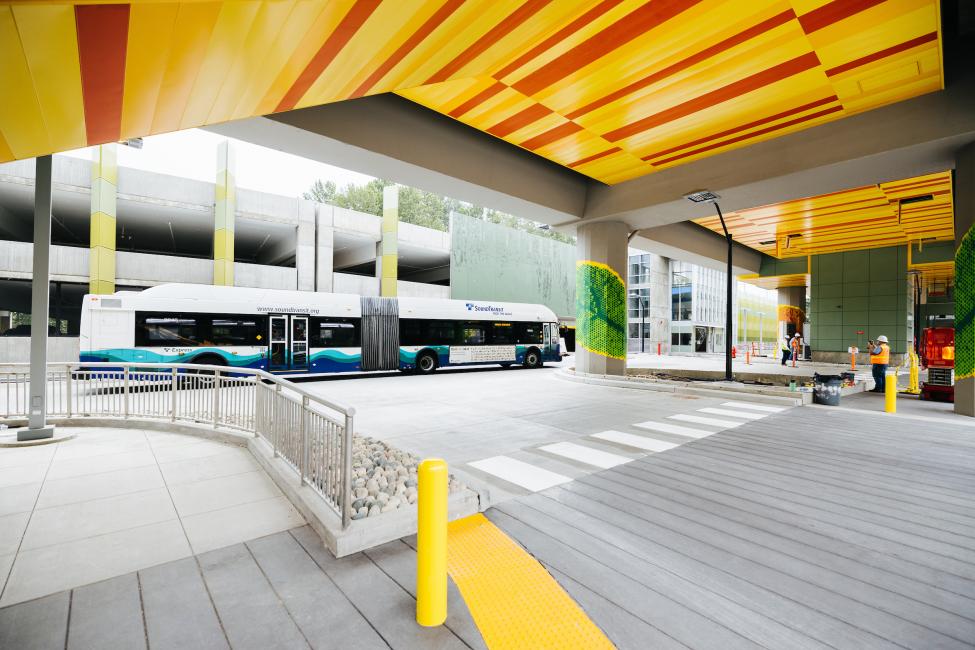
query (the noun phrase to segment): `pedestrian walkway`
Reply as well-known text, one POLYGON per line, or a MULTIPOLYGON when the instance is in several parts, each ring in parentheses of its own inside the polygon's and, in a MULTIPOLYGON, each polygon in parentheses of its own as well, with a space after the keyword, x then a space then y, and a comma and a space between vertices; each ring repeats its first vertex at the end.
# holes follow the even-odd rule
POLYGON ((724 401, 708 400, 713 406, 703 406, 689 412, 674 413, 658 419, 632 423, 627 430, 604 430, 573 440, 523 449, 517 458, 511 455, 498 455, 470 462, 462 467, 474 469, 488 488, 514 494, 540 491, 569 482, 592 473, 626 464, 648 455, 666 451, 692 441, 785 411, 789 408, 741 401, 724 401))
POLYGON ((302 525, 303 518, 251 456, 247 448, 188 435, 132 429, 59 428, 78 436, 64 443, 0 450, 0 607, 17 603, 302 525))
POLYGON ((540 560, 619 648, 824 648, 971 648, 975 642, 975 439, 973 428, 947 425, 926 428, 914 420, 822 408, 798 408, 743 422, 718 433, 535 493, 505 502, 488 511, 487 516, 540 560))

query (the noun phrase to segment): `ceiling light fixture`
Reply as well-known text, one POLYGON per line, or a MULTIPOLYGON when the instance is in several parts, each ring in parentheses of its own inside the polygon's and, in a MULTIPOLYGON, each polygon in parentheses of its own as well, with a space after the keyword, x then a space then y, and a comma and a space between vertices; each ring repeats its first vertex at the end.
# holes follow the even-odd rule
POLYGON ((709 202, 714 203, 721 197, 717 194, 707 190, 699 190, 684 195, 685 198, 695 203, 704 203, 709 202))

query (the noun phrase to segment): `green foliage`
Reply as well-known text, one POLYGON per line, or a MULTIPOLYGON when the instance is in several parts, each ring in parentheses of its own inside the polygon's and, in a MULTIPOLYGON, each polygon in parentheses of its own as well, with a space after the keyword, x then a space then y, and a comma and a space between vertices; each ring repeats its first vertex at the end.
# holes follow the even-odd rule
MULTIPOLYGON (((575 238, 560 232, 540 229, 538 223, 515 216, 410 187, 401 186, 399 197, 400 221, 447 232, 451 212, 455 212, 566 243, 574 243, 575 238)), ((394 183, 384 179, 374 179, 363 185, 348 184, 340 190, 333 181, 316 180, 310 189, 303 194, 304 198, 378 216, 382 216, 382 202, 383 188, 394 183)))

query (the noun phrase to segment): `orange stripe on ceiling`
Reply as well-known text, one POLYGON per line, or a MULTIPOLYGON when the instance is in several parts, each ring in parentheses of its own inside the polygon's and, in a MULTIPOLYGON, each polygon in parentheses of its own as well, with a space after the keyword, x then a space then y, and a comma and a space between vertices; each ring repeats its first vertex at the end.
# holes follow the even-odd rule
POLYGON ((611 131, 603 136, 608 140, 617 141, 715 105, 813 68, 819 65, 819 59, 814 51, 803 55, 713 91, 704 94, 696 98, 611 131))
POLYGON ((496 95, 507 87, 504 83, 496 82, 493 85, 482 91, 449 112, 450 116, 456 119, 461 117, 469 111, 496 95))
POLYGON ((885 0, 836 0, 798 17, 805 34, 810 34, 883 2, 885 0))
POLYGON ((425 84, 439 83, 446 80, 471 61, 549 4, 552 0, 529 0, 512 13, 488 32, 427 80, 425 84))
POLYGON ((660 25, 702 0, 656 0, 637 9, 592 37, 512 85, 518 91, 529 96, 551 85, 660 25))
POLYGON ((75 14, 88 145, 92 145, 115 141, 120 137, 126 54, 130 5, 117 5, 75 5, 75 14))
POLYGON ((756 137, 792 126, 843 110, 843 106, 835 106, 776 125, 772 126, 719 142, 674 156, 665 159, 654 161, 653 165, 663 165, 680 159, 756 137))
POLYGON ((604 1, 564 27, 551 36, 540 43, 493 75, 497 78, 502 78, 513 72, 528 62, 556 45, 595 20, 606 12, 620 4, 623 0, 604 0, 604 1))
POLYGON ((335 29, 329 36, 275 108, 275 112, 285 111, 293 109, 304 95, 380 4, 383 0, 358 0, 335 29))
POLYGON ((572 168, 583 165, 606 156, 623 150, 619 147, 614 147, 601 152, 584 158, 571 163, 566 166, 572 168))
POLYGON ((536 121, 555 112, 539 103, 536 103, 491 127, 486 129, 488 133, 502 138, 536 121))
POLYGON ((927 43, 937 40, 938 36, 937 32, 933 32, 928 34, 915 38, 899 44, 832 68, 825 71, 827 76, 834 76, 850 70, 882 59, 927 43))
POLYGON ((574 122, 566 122, 566 123, 538 135, 520 144, 524 149, 534 150, 558 140, 562 138, 582 130, 584 128, 574 122))
POLYGON ((642 157, 646 161, 713 140, 746 130, 818 107, 838 100, 837 96, 833 95, 822 99, 745 124, 673 147, 642 157))
POLYGON ((414 33, 381 65, 357 88, 353 91, 349 98, 354 98, 363 96, 394 67, 431 33, 459 8, 464 4, 464 0, 448 0, 445 4, 439 9, 414 33))
POLYGON ((597 109, 640 89, 649 86, 731 48, 772 29, 788 22, 796 17, 793 9, 789 9, 737 34, 641 79, 567 114, 567 119, 573 119, 597 109))

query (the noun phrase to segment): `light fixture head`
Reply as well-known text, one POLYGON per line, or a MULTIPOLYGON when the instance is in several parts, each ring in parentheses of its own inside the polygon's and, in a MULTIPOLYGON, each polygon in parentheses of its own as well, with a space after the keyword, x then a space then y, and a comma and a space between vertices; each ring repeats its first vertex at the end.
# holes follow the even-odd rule
POLYGON ((694 192, 684 195, 685 198, 695 203, 699 203, 716 202, 720 197, 719 195, 708 190, 699 190, 694 192))

